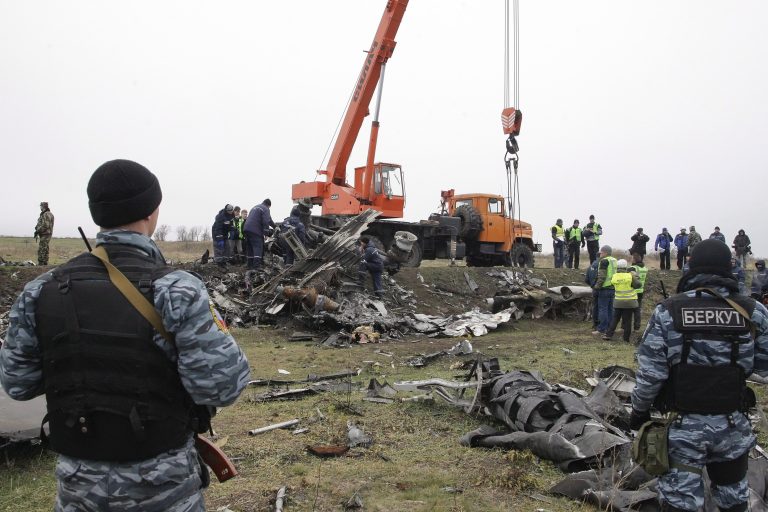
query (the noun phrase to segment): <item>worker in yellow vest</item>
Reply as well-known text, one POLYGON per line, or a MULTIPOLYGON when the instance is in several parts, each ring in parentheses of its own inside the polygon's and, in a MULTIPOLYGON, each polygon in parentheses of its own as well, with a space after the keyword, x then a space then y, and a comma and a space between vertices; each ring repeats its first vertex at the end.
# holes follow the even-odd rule
POLYGON ((565 245, 565 236, 562 219, 557 218, 555 226, 554 224, 551 228, 551 235, 553 240, 554 260, 554 268, 562 268, 565 257, 564 253, 565 245))
POLYGON ((611 323, 613 312, 614 286, 612 283, 612 278, 616 271, 617 260, 612 257, 612 247, 605 245, 599 250, 599 258, 597 273, 597 278, 593 286, 593 290, 597 292, 597 300, 598 322, 597 329, 592 332, 592 334, 599 335, 604 335, 607 331, 611 323))
POLYGON ((634 311, 638 308, 637 289, 641 286, 639 277, 633 272, 629 270, 627 260, 621 259, 616 262, 616 271, 610 280, 615 290, 615 295, 613 305, 614 310, 611 324, 602 339, 610 341, 621 319, 623 333, 623 341, 629 342, 632 329, 632 318, 634 311))
POLYGON ((568 255, 566 264, 567 268, 579 269, 580 250, 584 247, 586 243, 582 235, 582 231, 579 226, 579 220, 575 219, 572 226, 565 230, 565 238, 567 246, 568 255))
POLYGON ((648 268, 643 264, 643 256, 638 254, 633 254, 633 265, 629 267, 630 270, 636 273, 640 281, 641 286, 636 290, 637 294, 638 306, 635 310, 634 315, 634 331, 641 331, 641 311, 643 295, 648 272, 648 268))
POLYGON ((583 230, 583 237, 586 241, 586 244, 590 259, 590 265, 598 258, 599 248, 599 241, 602 234, 602 228, 600 224, 595 221, 595 215, 589 215, 589 221, 585 226, 583 230))

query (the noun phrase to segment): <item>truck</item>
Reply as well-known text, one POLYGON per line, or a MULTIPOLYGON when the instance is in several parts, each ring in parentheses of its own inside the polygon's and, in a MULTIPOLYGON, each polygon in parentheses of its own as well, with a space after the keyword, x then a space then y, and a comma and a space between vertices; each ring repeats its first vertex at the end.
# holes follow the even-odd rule
MULTIPOLYGON (((321 215, 311 215, 311 224, 324 232, 337 230, 350 218, 370 208, 380 212, 379 220, 372 222, 364 234, 372 237, 385 253, 395 244, 398 232, 412 234, 417 238, 409 254, 401 259, 404 266, 419 266, 423 259, 449 258, 456 259, 467 258, 467 264, 479 266, 500 265, 533 266, 533 252, 538 248, 534 243, 530 224, 517 220, 506 212, 503 197, 486 194, 468 194, 448 198, 443 191, 441 212, 419 222, 401 221, 406 199, 402 167, 398 164, 375 162, 375 155, 380 125, 379 116, 386 65, 396 46, 395 37, 407 8, 408 0, 387 0, 385 9, 355 85, 326 168, 316 171, 324 180, 297 183, 292 186, 292 199, 300 204, 321 206, 321 215), (347 164, 376 90, 378 94, 375 104, 365 165, 355 168, 352 183, 347 180, 347 164)), ((502 118, 519 132, 520 114, 513 109, 504 109, 502 118)))

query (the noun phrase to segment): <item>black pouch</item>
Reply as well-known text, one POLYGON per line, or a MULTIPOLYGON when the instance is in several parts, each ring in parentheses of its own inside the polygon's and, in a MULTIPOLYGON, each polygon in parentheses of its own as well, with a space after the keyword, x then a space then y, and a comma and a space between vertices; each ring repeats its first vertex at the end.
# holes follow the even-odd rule
POLYGON ((735 411, 742 410, 743 404, 742 392, 743 388, 743 370, 737 366, 724 366, 714 367, 693 365, 685 363, 673 366, 673 394, 675 410, 681 412, 707 414, 727 414, 735 411))

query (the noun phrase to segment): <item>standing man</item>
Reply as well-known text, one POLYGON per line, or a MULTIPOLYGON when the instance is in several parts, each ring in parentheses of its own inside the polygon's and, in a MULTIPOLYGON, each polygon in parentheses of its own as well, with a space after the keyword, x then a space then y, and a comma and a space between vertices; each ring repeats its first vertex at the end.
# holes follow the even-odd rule
POLYGON ((176 512, 204 510, 202 490, 209 470, 200 464, 191 427, 200 417, 196 406, 219 407, 232 404, 248 383, 249 364, 211 304, 204 284, 191 274, 167 267, 159 249, 150 238, 157 224, 162 192, 156 176, 139 164, 126 160, 114 160, 101 165, 91 176, 87 189, 92 219, 101 227, 93 254, 86 252, 27 284, 11 310, 8 336, 0 351, 0 381, 11 399, 26 400, 45 393, 47 402, 50 448, 59 453, 55 471, 58 482, 55 510, 159 510, 176 512), (107 258, 156 312, 166 339, 123 295, 100 258, 107 258))
POLYGON ((620 321, 622 325, 624 342, 629 342, 632 329, 632 319, 633 313, 638 307, 637 290, 640 286, 640 282, 638 276, 633 272, 629 270, 627 261, 624 259, 618 259, 616 266, 617 270, 612 277, 611 281, 615 290, 615 296, 613 306, 613 316, 609 328, 602 337, 603 340, 611 340, 620 321))
POLYGON ((746 475, 749 451, 756 443, 746 411, 754 401, 754 394, 747 388, 746 379, 751 373, 768 376, 768 309, 750 298, 739 295, 737 284, 732 278, 730 268, 730 252, 727 246, 714 240, 706 240, 696 245, 691 255, 689 272, 678 283, 677 293, 656 307, 637 353, 638 369, 636 386, 632 394, 631 429, 636 430, 650 418, 650 407, 655 404, 662 412, 675 412, 679 416, 669 425, 668 438, 669 471, 658 478, 658 492, 662 511, 697 511, 703 506, 704 496, 701 472, 705 466, 712 484, 711 493, 720 511, 743 512, 748 509, 749 488, 746 475))
POLYGON ((589 215, 589 223, 587 223, 583 231, 583 235, 586 242, 590 260, 590 264, 594 262, 597 259, 599 250, 599 240, 602 233, 602 228, 600 224, 595 221, 595 215, 589 215))
POLYGON ((232 226, 232 222, 234 218, 234 206, 228 203, 224 208, 217 213, 212 228, 212 237, 214 252, 214 261, 219 267, 224 268, 229 260, 230 256, 231 245, 229 239, 232 226))
POLYGON ((41 202, 39 206, 41 211, 35 228, 34 237, 39 242, 38 251, 38 265, 48 265, 49 257, 49 246, 52 234, 54 223, 54 217, 48 206, 48 202, 41 202))
POLYGON ((636 290, 638 305, 634 312, 634 331, 640 331, 641 323, 641 311, 645 285, 647 277, 648 269, 644 264, 642 259, 643 258, 636 254, 633 257, 633 265, 629 267, 630 271, 634 272, 638 277, 641 286, 636 290))
POLYGON ((599 316, 599 291, 597 286, 596 288, 599 260, 596 260, 590 264, 585 275, 585 282, 592 290, 592 304, 591 308, 592 326, 592 332, 598 332, 599 316))
POLYGON ((688 235, 684 227, 680 229, 680 233, 675 236, 674 243, 677 249, 677 266, 678 270, 682 270, 688 254, 688 246, 689 240, 688 235))
POLYGON ((579 220, 575 219, 572 226, 565 230, 565 240, 567 241, 568 259, 566 263, 567 268, 572 268, 579 269, 580 249, 586 245, 582 235, 582 231, 579 227, 579 220))
POLYGON ((613 304, 615 291, 612 279, 617 267, 617 261, 612 255, 612 248, 606 245, 600 248, 597 278, 593 290, 597 290, 598 306, 598 324, 597 329, 591 334, 600 335, 604 335, 607 331, 613 318, 613 304))
POLYGON ((669 270, 671 267, 671 261, 670 256, 673 239, 665 226, 661 233, 657 235, 655 242, 655 251, 659 252, 660 264, 660 269, 665 270, 669 270))
POLYGON ((631 240, 633 243, 630 250, 630 254, 634 256, 636 254, 640 256, 640 260, 641 262, 647 252, 646 245, 649 240, 649 236, 643 233, 643 228, 639 227, 634 235, 631 236, 631 240))
POLYGON ((554 268, 562 268, 564 260, 565 238, 562 219, 557 219, 556 224, 551 227, 551 235, 553 240, 554 260, 554 268))
POLYGON ((755 264, 756 270, 752 277, 751 286, 751 296, 758 301, 763 302, 764 298, 768 296, 768 273, 764 260, 758 260, 755 264))
POLYGON ((688 239, 688 253, 690 254, 695 245, 701 242, 702 238, 700 234, 696 231, 696 227, 692 225, 689 232, 688 239))
POLYGON ((275 224, 272 219, 270 213, 271 201, 268 197, 263 202, 252 209, 245 222, 244 227, 244 231, 246 242, 246 247, 247 269, 257 269, 261 267, 263 262, 264 237, 275 224))
POLYGON ((716 227, 715 225, 714 232, 710 234, 709 239, 715 239, 720 241, 724 243, 726 243, 726 239, 723 233, 721 233, 720 229, 717 225, 716 227))
POLYGON ((751 243, 750 238, 746 234, 744 229, 740 229, 736 237, 734 238, 732 247, 735 249, 737 259, 742 267, 746 267, 747 256, 751 253, 751 243))
POLYGON ((364 236, 359 239, 362 256, 359 270, 362 274, 367 271, 371 276, 373 281, 374 293, 380 297, 384 294, 382 283, 383 260, 377 248, 367 236, 364 236))

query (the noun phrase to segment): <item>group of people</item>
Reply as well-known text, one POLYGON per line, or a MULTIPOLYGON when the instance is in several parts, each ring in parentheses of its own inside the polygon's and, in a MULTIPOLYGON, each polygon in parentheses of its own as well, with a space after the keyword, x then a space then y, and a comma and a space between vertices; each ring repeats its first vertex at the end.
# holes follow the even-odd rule
MULTIPOLYGON (((688 232, 685 227, 681 227, 679 233, 673 237, 665 226, 658 235, 654 243, 654 250, 659 253, 660 263, 660 268, 668 270, 671 268, 671 253, 674 246, 677 253, 677 270, 683 270, 690 253, 696 245, 702 241, 702 235, 696 231, 695 226, 691 225, 688 232)), ((751 253, 751 242, 744 230, 740 229, 731 246, 734 253, 734 257, 743 268, 746 264, 746 259, 751 253)), ((713 231, 707 238, 727 243, 725 236, 716 225, 713 231)), ((645 252, 645 245, 646 239, 641 249, 645 252)), ((640 232, 643 228, 638 228, 640 232)))
POLYGON ((600 238, 603 233, 601 225, 595 221, 595 216, 590 214, 588 223, 581 229, 579 219, 574 220, 572 226, 564 228, 562 219, 557 219, 555 224, 551 228, 551 235, 553 240, 554 258, 554 268, 561 268, 564 264, 569 268, 579 268, 581 250, 586 246, 590 260, 590 265, 597 258, 600 238))
POLYGON ((639 332, 641 325, 641 310, 648 270, 643 263, 642 256, 636 253, 632 255, 632 266, 626 260, 613 258, 611 246, 605 245, 600 248, 598 258, 590 264, 585 276, 585 282, 593 289, 593 334, 602 336, 604 340, 611 340, 620 321, 622 325, 624 342, 629 342, 632 329, 639 332))
POLYGON ((239 264, 245 262, 247 269, 260 269, 263 264, 265 245, 265 237, 275 234, 275 228, 282 234, 277 239, 285 264, 292 264, 295 259, 295 252, 292 244, 285 239, 289 231, 295 233, 298 241, 306 246, 310 241, 310 220, 311 202, 301 199, 292 209, 289 216, 285 218, 280 225, 276 225, 271 216, 271 200, 267 198, 249 211, 245 208, 228 204, 216 215, 212 228, 212 235, 214 250, 214 262, 222 268, 229 264, 239 264))
MULTIPOLYGON (((555 224, 550 229, 553 245, 554 268, 579 268, 581 250, 587 247, 591 265, 598 256, 599 240, 603 233, 602 226, 595 220, 595 215, 590 215, 588 224, 581 228, 579 219, 575 219, 570 227, 564 228, 562 219, 557 219, 555 224)), ((688 231, 682 226, 679 233, 673 237, 665 226, 656 237, 653 250, 659 254, 661 270, 670 269, 672 248, 676 249, 678 270, 683 270, 690 251, 703 239, 693 224, 688 231)), ((744 229, 740 229, 731 246, 736 260, 744 268, 748 255, 752 254, 751 241, 744 229)), ((639 254, 642 259, 647 253, 647 245, 651 239, 640 226, 630 238, 631 243, 630 255, 639 254)), ((709 236, 709 239, 715 239, 727 244, 725 236, 717 225, 709 236)))

